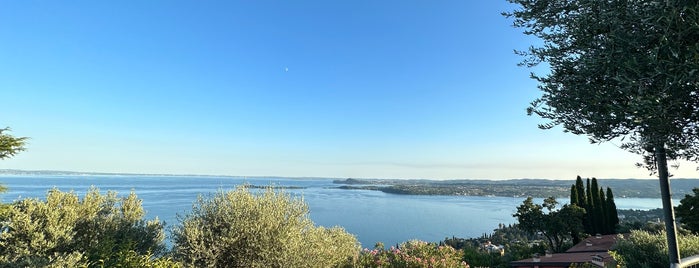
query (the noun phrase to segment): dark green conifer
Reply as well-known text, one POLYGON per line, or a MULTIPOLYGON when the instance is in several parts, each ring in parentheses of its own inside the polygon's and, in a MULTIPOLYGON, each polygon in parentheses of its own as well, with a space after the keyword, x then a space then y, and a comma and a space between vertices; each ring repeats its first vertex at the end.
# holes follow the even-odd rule
POLYGON ((593 201, 593 197, 591 189, 591 180, 588 178, 586 182, 586 208, 585 206, 587 219, 586 226, 587 226, 586 231, 586 232, 593 235, 596 233, 595 222, 594 207, 595 205, 593 201))
POLYGON ((616 227, 618 226, 619 222, 618 214, 616 206, 614 201, 614 197, 611 188, 607 187, 607 191, 606 189, 607 195, 607 204, 606 209, 607 207, 608 224, 611 228, 612 232, 610 233, 616 233, 616 227))
POLYGON ((594 234, 600 233, 604 233, 603 230, 602 221, 601 217, 602 217, 600 202, 599 190, 597 179, 593 177, 590 188, 592 204, 593 226, 593 230, 594 234))
POLYGON ((575 186, 577 190, 579 204, 578 205, 583 208, 586 208, 587 204, 586 199, 584 182, 580 176, 577 176, 575 186))
POLYGON ((591 235, 600 234, 612 234, 616 232, 616 228, 619 222, 611 188, 607 187, 606 195, 603 187, 596 188, 598 185, 597 178, 587 179, 587 186, 585 187, 582 178, 578 176, 575 184, 571 185, 571 190, 570 203, 586 210, 583 216, 583 224, 584 232, 591 235))
POLYGON ((607 213, 606 209, 607 205, 604 191, 602 187, 600 187, 598 191, 599 193, 599 205, 598 212, 601 229, 600 232, 602 234, 610 234, 614 231, 609 227, 608 222, 607 213))
POLYGON ((577 189, 574 184, 573 186, 572 184, 571 188, 570 197, 570 204, 572 205, 576 205, 581 207, 580 204, 578 197, 577 189))

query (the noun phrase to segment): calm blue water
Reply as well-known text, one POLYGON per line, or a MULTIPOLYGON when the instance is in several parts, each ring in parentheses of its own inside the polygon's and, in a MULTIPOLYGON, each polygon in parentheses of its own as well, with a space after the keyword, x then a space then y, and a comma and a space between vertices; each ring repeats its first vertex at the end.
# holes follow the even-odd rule
MULTIPOLYGON (((170 226, 177 224, 176 215, 187 213, 191 208, 198 195, 211 195, 220 189, 229 190, 243 183, 264 186, 268 185, 299 186, 306 188, 286 191, 304 199, 309 205, 310 217, 316 224, 328 227, 341 226, 351 233, 355 234, 364 247, 372 247, 378 241, 391 245, 413 239, 437 242, 447 237, 476 237, 492 231, 500 223, 515 223, 515 219, 511 216, 525 198, 457 196, 416 196, 387 194, 380 191, 336 189, 331 179, 246 178, 215 177, 143 176, 0 176, 0 182, 10 189, 7 193, 0 195, 3 202, 10 202, 19 198, 32 197, 43 198, 48 190, 55 187, 63 191, 73 190, 81 196, 93 185, 103 191, 114 190, 121 194, 127 194, 133 189, 142 200, 148 218, 158 217, 170 226)), ((662 207, 660 199, 628 198, 617 198, 616 203, 619 209, 650 209, 662 207)))

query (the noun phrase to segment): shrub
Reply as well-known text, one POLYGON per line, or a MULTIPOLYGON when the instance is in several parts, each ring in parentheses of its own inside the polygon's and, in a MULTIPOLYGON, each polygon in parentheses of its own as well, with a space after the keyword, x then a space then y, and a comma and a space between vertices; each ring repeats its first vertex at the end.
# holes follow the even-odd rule
POLYGON ((308 207, 302 200, 293 198, 284 192, 275 192, 271 187, 258 194, 251 193, 246 186, 240 186, 234 190, 216 193, 211 199, 199 198, 194 204, 191 212, 180 219, 180 224, 173 229, 174 256, 186 266, 197 267, 331 267, 346 263, 346 259, 355 257, 359 251, 359 245, 355 237, 340 228, 330 228, 316 227, 308 217, 308 207))
POLYGON ((119 255, 129 251, 139 255, 160 254, 164 248, 163 224, 157 220, 147 221, 143 220, 144 213, 141 202, 133 192, 128 196, 120 198, 112 191, 103 196, 96 187, 89 189, 82 201, 74 192, 62 192, 56 189, 49 190, 45 202, 38 199, 23 199, 10 204, 4 214, 0 229, 0 267, 111 267, 119 265, 119 255))
MULTIPOLYGON (((636 267, 640 268, 661 267, 667 267, 669 262, 666 235, 664 231, 656 233, 652 233, 644 231, 633 230, 629 237, 618 240, 616 247, 612 254, 621 267, 636 267)), ((699 254, 699 236, 695 235, 684 235, 678 234, 678 240, 680 251, 680 256, 689 256, 699 254)))
POLYGON ((377 243, 376 247, 372 250, 364 249, 353 266, 356 267, 394 267, 416 268, 427 267, 433 268, 444 267, 469 267, 465 261, 462 261, 462 253, 449 246, 437 246, 436 244, 415 240, 403 243, 396 248, 392 247, 386 250, 381 243, 377 243))

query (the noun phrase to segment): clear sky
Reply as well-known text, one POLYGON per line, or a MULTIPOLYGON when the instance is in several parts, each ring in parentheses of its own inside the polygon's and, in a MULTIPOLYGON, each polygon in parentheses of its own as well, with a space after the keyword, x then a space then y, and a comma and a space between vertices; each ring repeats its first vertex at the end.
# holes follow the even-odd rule
MULTIPOLYGON (((373 0, 301 1, 149 1, 2 1, 0 5, 0 126, 11 126, 15 135, 31 137, 26 152, 0 163, 0 168, 111 172, 209 174, 251 176, 293 176, 450 179, 483 178, 487 179, 526 178, 574 179, 576 175, 603 178, 650 178, 648 172, 633 165, 642 159, 611 144, 590 145, 585 137, 562 133, 560 128, 544 131, 536 128, 541 119, 525 116, 527 104, 539 95, 535 82, 528 78, 530 70, 515 65, 521 60, 512 49, 523 49, 536 41, 521 34, 501 13, 512 8, 504 1, 377 1, 373 0)), ((697 177, 696 164, 683 163, 675 177, 697 177)))

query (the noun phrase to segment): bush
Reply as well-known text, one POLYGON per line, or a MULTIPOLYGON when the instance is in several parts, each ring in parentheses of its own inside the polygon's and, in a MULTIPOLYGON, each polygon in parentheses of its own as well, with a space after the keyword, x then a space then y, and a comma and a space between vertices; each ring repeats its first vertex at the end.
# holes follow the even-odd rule
POLYGON ((403 243, 396 248, 392 247, 387 251, 380 242, 376 246, 373 250, 364 249, 358 259, 353 266, 356 267, 396 267, 415 268, 428 267, 432 268, 443 267, 469 267, 467 263, 462 260, 462 253, 449 246, 437 246, 436 244, 415 240, 403 243))
POLYGON ((164 236, 162 223, 157 220, 147 221, 143 220, 144 212, 141 202, 133 192, 128 196, 119 198, 115 192, 109 192, 105 195, 101 195, 98 189, 93 187, 86 194, 82 200, 73 192, 62 192, 56 189, 49 190, 45 201, 34 199, 23 199, 10 204, 4 213, 0 229, 0 267, 113 267, 119 265, 120 255, 130 252, 139 255, 160 254, 164 249, 164 236))
MULTIPOLYGON (((621 267, 647 268, 656 267, 667 267, 669 263, 666 235, 664 231, 656 233, 634 230, 629 237, 618 240, 616 247, 612 254, 621 267)), ((678 242, 680 250, 680 256, 689 256, 699 254, 699 236, 695 235, 686 235, 678 234, 678 242)))
POLYGON ((250 193, 247 186, 240 186, 234 190, 227 192, 219 192, 209 199, 199 198, 193 207, 191 213, 180 218, 180 225, 173 230, 174 256, 186 266, 190 267, 330 267, 337 266, 356 256, 359 251, 359 245, 355 237, 340 228, 331 228, 315 227, 313 222, 308 218, 308 207, 302 200, 296 199, 283 192, 275 192, 271 187, 258 194, 250 193))

